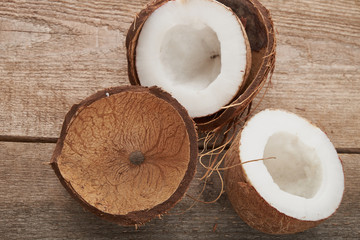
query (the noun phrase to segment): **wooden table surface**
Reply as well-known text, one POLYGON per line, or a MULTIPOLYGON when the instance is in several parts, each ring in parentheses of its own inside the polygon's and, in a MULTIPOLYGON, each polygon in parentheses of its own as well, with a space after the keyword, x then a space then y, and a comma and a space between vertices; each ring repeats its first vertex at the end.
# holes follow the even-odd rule
MULTIPOLYGON (((337 213, 323 224, 308 231, 290 236, 269 236, 249 228, 233 211, 225 194, 214 204, 199 204, 182 214, 178 214, 193 203, 187 196, 164 219, 156 219, 136 230, 132 227, 122 227, 104 221, 83 210, 66 192, 48 164, 65 115, 71 106, 98 90, 108 87, 128 84, 124 43, 127 30, 135 14, 146 4, 147 0, 109 0, 87 1, 65 0, 58 1, 38 0, 1 0, 0 5, 0 220, 0 239, 192 239, 252 239, 256 238, 293 239, 360 239, 360 231, 360 79, 360 0, 262 0, 263 4, 271 11, 277 31, 277 56, 276 69, 266 96, 260 104, 258 110, 271 107, 289 110, 309 119, 325 130, 337 149, 344 165, 346 180, 346 189, 342 204, 337 213)), ((207 189, 200 199, 209 200, 215 198, 219 190, 219 180, 214 175, 207 189)), ((201 187, 201 182, 195 179, 189 191, 191 195, 196 195, 201 187)), ((203 172, 199 167, 198 177, 203 172)))

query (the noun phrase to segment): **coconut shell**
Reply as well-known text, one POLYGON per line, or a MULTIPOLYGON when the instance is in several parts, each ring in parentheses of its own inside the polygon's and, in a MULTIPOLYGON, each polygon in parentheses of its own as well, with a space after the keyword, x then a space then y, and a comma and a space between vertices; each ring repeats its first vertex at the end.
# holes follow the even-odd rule
POLYGON ((157 216, 165 213, 179 201, 184 196, 195 173, 198 152, 197 141, 197 136, 194 123, 185 110, 178 102, 167 93, 155 87, 148 88, 137 86, 126 86, 112 88, 100 91, 86 99, 79 104, 73 106, 66 116, 61 133, 51 160, 51 165, 63 185, 72 196, 81 203, 84 208, 107 220, 123 225, 129 225, 142 224, 157 216))
MULTIPOLYGON (((193 118, 197 126, 200 131, 211 131, 222 127, 226 125, 247 108, 253 99, 260 90, 267 78, 269 73, 273 71, 275 63, 275 48, 276 44, 273 23, 267 9, 256 0, 220 0, 219 2, 232 9, 241 21, 245 28, 250 44, 252 56, 250 71, 244 84, 240 86, 236 95, 228 105, 232 105, 211 115, 205 117, 193 118)), ((156 0, 147 5, 136 17, 129 30, 126 39, 128 66, 128 71, 130 83, 134 85, 141 85, 136 70, 136 48, 139 35, 142 27, 150 15, 158 8, 170 0, 156 0)))
POLYGON ((272 234, 289 234, 303 231, 316 226, 324 220, 314 221, 304 221, 285 215, 267 203, 256 190, 248 179, 241 164, 239 146, 240 148, 240 143, 241 131, 236 137, 233 143, 227 153, 225 161, 225 167, 228 168, 224 173, 225 188, 228 197, 233 207, 237 213, 242 219, 245 222, 250 226, 265 233, 272 234))

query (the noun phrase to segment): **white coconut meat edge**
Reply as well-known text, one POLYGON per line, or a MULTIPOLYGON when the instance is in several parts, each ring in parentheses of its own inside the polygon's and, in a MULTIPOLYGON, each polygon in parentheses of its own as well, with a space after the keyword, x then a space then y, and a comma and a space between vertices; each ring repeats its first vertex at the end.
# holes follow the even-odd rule
MULTIPOLYGON (((242 162, 263 158, 265 149, 272 140, 272 145, 278 148, 273 150, 280 155, 275 159, 242 164, 248 180, 262 197, 268 203, 279 211, 291 217, 301 220, 316 221, 327 218, 334 213, 339 206, 344 192, 344 177, 342 165, 335 148, 328 138, 326 134, 306 120, 292 113, 280 110, 264 110, 250 119, 241 134, 240 147, 240 158, 242 162), (295 161, 295 166, 288 165, 291 169, 282 168, 284 162, 276 166, 278 168, 277 173, 270 173, 269 168, 263 163, 266 161, 277 161, 295 161), (288 178, 292 175, 296 178, 301 172, 309 177, 310 181, 307 182, 307 186, 313 185, 311 191, 306 193, 307 189, 302 189, 304 182, 300 181, 291 183, 288 178), (295 188, 299 185, 300 191, 296 192, 289 191, 289 187, 295 188), (279 139, 269 140, 272 136, 279 139), (280 139, 283 135, 284 139, 280 139)), ((266 163, 271 166, 270 162, 266 163)))
POLYGON ((178 0, 168 2, 154 11, 144 24, 139 37, 136 50, 136 68, 140 83, 144 86, 159 86, 173 95, 188 111, 191 117, 201 117, 215 113, 231 101, 238 91, 243 81, 246 65, 246 38, 242 30, 242 26, 238 19, 230 9, 215 1, 205 0, 182 1, 178 0))

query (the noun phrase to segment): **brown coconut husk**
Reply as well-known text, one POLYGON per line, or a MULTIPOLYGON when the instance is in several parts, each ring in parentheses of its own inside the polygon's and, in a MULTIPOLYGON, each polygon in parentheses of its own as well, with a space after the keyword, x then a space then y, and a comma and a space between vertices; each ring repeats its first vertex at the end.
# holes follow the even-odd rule
MULTIPOLYGON (((211 115, 194 119, 199 131, 211 131, 218 132, 232 123, 235 117, 244 112, 264 84, 269 74, 273 72, 275 63, 275 48, 276 44, 273 24, 269 12, 256 0, 220 0, 219 2, 232 9, 244 25, 250 43, 252 58, 250 72, 244 84, 239 87, 239 91, 230 103, 222 109, 211 115)), ((157 0, 150 3, 137 15, 128 32, 126 40, 129 79, 131 84, 136 85, 141 85, 136 70, 136 51, 137 41, 142 27, 150 15, 158 8, 170 0, 157 0)))
POLYGON ((73 106, 66 116, 61 133, 51 160, 51 165, 62 184, 73 197, 86 209, 104 219, 123 225, 135 225, 142 224, 157 216, 165 213, 177 203, 184 196, 195 173, 198 152, 197 137, 194 123, 184 108, 173 98, 167 93, 156 87, 147 88, 139 86, 126 86, 112 88, 100 91, 86 99, 79 104, 73 106))
POLYGON ((264 200, 252 185, 250 181, 247 177, 243 169, 243 164, 240 159, 240 151, 239 149, 240 145, 241 131, 236 137, 227 153, 225 164, 224 178, 226 193, 233 207, 237 213, 242 219, 245 222, 250 226, 262 232, 270 234, 288 234, 300 232, 316 226, 324 220, 314 221, 305 221, 294 218, 280 212, 264 200))

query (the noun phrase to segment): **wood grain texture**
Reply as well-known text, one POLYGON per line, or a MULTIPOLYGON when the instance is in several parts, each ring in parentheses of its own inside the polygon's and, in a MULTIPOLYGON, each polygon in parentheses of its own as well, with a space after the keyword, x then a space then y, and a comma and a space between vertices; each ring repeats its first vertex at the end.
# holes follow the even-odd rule
MULTIPOLYGON (((331 1, 325 0, 306 0, 288 1, 282 0, 274 1, 263 1, 272 14, 278 34, 277 39, 277 59, 275 72, 268 90, 267 94, 258 108, 260 110, 266 108, 282 108, 296 113, 312 121, 326 132, 337 148, 355 148, 360 146, 360 67, 360 15, 355 13, 360 11, 360 2, 356 0, 331 1)), ((264 91, 258 95, 256 103, 260 100, 264 91)))
MULTIPOLYGON (((253 239, 258 238, 287 239, 289 236, 273 237, 259 233, 242 222, 232 209, 225 194, 213 205, 198 204, 183 215, 165 215, 162 220, 156 219, 137 230, 118 226, 104 221, 85 211, 68 195, 48 164, 56 144, 38 143, 15 143, 20 140, 31 142, 54 142, 59 135, 64 116, 71 106, 93 93, 107 87, 128 84, 125 47, 125 36, 134 16, 146 4, 148 0, 108 0, 86 1, 64 0, 58 1, 38 0, 9 0, 0 2, 0 141, 16 141, 12 142, 0 142, 0 239, 170 239, 253 239)), ((277 61, 274 75, 266 96, 256 111, 270 107, 287 109, 307 118, 325 130, 336 147, 343 149, 353 149, 352 153, 360 153, 360 67, 360 2, 356 0, 292 0, 261 0, 263 4, 271 11, 278 34, 277 61)), ((358 239, 360 235, 359 174, 360 154, 340 155, 344 162, 346 178, 346 192, 340 209, 334 216, 318 227, 290 237, 294 239, 358 239)), ((221 185, 214 175, 202 199, 208 201, 215 199, 221 185)), ((171 212, 180 212, 193 202, 185 197, 171 212)), ((201 190, 201 184, 195 180, 191 185, 190 194, 195 195, 201 190)), ((261 98, 261 92, 257 98, 257 103, 261 98)))
MULTIPOLYGON (((123 0, 81 1, 70 0, 56 1, 32 1, 0 1, 0 8, 0 135, 54 138, 58 137, 63 118, 70 106, 102 88, 119 85, 128 84, 126 69, 125 42, 126 33, 135 14, 148 2, 144 0, 127 1, 123 0)), ((347 148, 359 148, 360 144, 359 128, 360 124, 360 68, 360 15, 360 2, 356 0, 298 0, 294 1, 276 0, 263 0, 262 3, 271 11, 278 34, 277 63, 271 86, 267 95, 258 109, 262 109, 270 107, 283 108, 297 113, 320 125, 329 135, 336 147, 347 148)))
MULTIPOLYGON (((197 204, 192 209, 181 215, 175 215, 192 204, 192 200, 186 197, 168 214, 159 219, 155 219, 136 230, 131 227, 122 227, 103 221, 92 214, 83 210, 80 206, 64 189, 48 164, 56 144, 32 143, 0 143, 0 216, 0 236, 4 239, 119 239, 254 239, 262 238, 271 239, 288 239, 290 236, 274 236, 266 235, 252 229, 242 222, 231 207, 225 194, 215 204, 197 204)), ((346 189, 343 201, 340 208, 336 214, 324 223, 317 227, 302 233, 291 235, 291 239, 357 239, 360 235, 360 195, 358 170, 360 166, 360 155, 341 155, 344 165, 346 180, 346 189)), ((207 201, 215 199, 221 186, 218 178, 215 174, 211 177, 206 191, 200 199, 207 201)), ((188 193, 193 196, 197 196, 203 186, 196 178, 192 183, 188 193)), ((201 176, 204 172, 199 165, 197 177, 201 176)))
POLYGON ((73 0, 63 1, 32 1, 0 1, 0 80, 1 84, 0 103, 0 123, 1 135, 58 137, 62 120, 70 106, 78 102, 98 90, 107 87, 127 84, 127 71, 125 47, 125 38, 127 30, 137 11, 142 8, 146 1, 77 1, 73 0))

